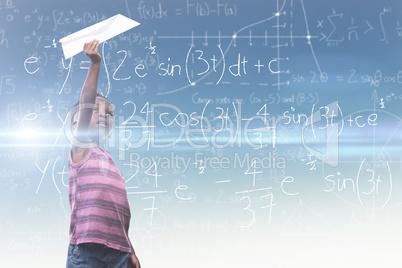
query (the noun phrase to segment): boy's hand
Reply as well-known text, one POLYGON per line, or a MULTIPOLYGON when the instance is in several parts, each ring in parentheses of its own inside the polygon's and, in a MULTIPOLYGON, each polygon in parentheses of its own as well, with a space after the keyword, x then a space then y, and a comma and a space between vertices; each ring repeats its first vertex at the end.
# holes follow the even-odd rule
POLYGON ((101 43, 97 40, 94 40, 89 43, 85 43, 84 46, 83 51, 88 58, 90 59, 91 63, 100 63, 101 59, 101 57, 99 53, 98 52, 98 48, 100 44, 101 43))
POLYGON ((129 259, 128 262, 128 268, 141 268, 139 261, 135 254, 132 251, 129 259))

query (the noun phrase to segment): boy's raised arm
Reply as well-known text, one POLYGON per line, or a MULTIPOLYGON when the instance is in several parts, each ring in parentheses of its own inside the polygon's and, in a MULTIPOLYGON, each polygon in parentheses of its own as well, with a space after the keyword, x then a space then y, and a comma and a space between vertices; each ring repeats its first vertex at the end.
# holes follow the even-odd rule
POLYGON ((79 114, 76 129, 77 133, 85 133, 88 129, 91 120, 93 109, 95 103, 97 92, 98 79, 99 75, 101 58, 100 54, 98 52, 98 48, 101 42, 94 40, 89 43, 85 43, 83 50, 85 54, 90 60, 90 66, 88 71, 87 76, 82 89, 79 102, 79 114))

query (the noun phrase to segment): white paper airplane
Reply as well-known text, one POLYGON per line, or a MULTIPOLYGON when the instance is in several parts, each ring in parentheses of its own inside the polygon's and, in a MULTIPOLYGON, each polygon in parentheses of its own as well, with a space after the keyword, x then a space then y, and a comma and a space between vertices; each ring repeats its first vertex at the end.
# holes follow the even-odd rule
POLYGON ((67 36, 61 39, 60 40, 65 58, 68 59, 73 56, 83 51, 84 44, 96 39, 102 42, 106 41, 130 29, 141 24, 124 16, 119 14, 110 18, 88 27, 67 36))

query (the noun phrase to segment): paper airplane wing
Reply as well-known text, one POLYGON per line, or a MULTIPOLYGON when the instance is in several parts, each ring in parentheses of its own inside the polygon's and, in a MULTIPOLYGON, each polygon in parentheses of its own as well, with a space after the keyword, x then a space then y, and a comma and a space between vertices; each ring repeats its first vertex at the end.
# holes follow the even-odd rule
POLYGON ((67 59, 83 51, 83 47, 85 43, 96 39, 103 42, 141 24, 124 16, 119 14, 110 18, 88 27, 67 36, 61 39, 60 40, 65 58, 67 59))

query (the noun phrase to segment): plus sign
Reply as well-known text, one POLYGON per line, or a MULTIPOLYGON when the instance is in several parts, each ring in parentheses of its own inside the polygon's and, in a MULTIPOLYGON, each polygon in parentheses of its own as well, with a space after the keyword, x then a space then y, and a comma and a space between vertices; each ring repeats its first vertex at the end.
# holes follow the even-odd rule
POLYGON ((258 60, 258 64, 254 65, 254 66, 258 68, 258 73, 260 73, 260 68, 264 66, 265 65, 261 65, 260 62, 260 60, 258 60))

